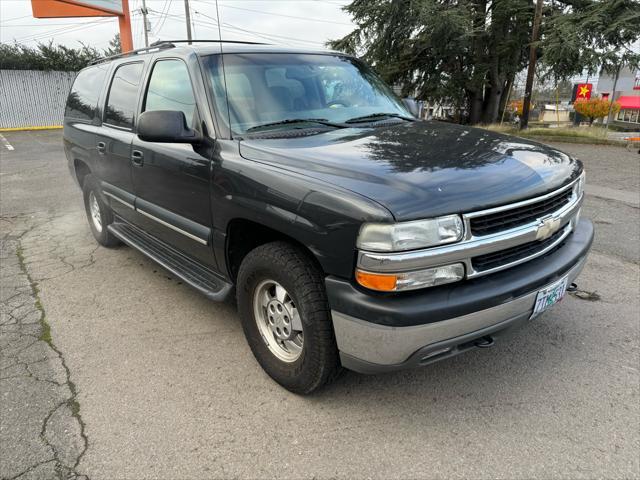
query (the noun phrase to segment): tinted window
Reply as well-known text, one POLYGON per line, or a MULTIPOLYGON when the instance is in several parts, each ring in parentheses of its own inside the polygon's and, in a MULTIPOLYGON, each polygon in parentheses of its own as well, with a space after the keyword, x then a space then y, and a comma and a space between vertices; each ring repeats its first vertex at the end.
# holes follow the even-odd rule
POLYGON ((65 116, 77 119, 90 120, 94 118, 100 93, 105 79, 108 68, 104 65, 100 65, 87 68, 79 73, 74 81, 73 85, 68 98, 65 112, 65 116))
POLYGON ((194 116, 196 112, 196 104, 187 68, 185 64, 179 60, 164 60, 156 63, 153 69, 146 96, 144 111, 162 110, 181 111, 185 114, 187 124, 190 128, 194 123, 194 116))
POLYGON ((137 102, 137 95, 138 87, 142 75, 143 63, 133 63, 119 66, 116 70, 110 87, 105 114, 105 123, 121 127, 132 128, 137 102))

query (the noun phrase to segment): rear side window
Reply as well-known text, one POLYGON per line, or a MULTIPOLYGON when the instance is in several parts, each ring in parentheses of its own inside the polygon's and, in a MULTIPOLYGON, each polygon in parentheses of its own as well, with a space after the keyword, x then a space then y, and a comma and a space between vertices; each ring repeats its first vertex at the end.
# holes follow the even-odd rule
POLYGON ((162 110, 181 111, 185 114, 187 125, 191 128, 194 124, 194 117, 196 113, 196 103, 188 71, 185 63, 179 60, 163 60, 157 62, 153 69, 149 83, 145 102, 144 111, 162 110))
POLYGON ((143 63, 131 63, 119 66, 115 71, 108 95, 105 113, 104 122, 114 126, 129 128, 133 128, 133 121, 137 104, 137 96, 138 88, 142 75, 143 67, 143 63))
POLYGON ((77 76, 72 86, 67 102, 65 112, 65 117, 91 121, 95 117, 99 96, 107 74, 107 67, 103 65, 98 65, 82 70, 77 76))

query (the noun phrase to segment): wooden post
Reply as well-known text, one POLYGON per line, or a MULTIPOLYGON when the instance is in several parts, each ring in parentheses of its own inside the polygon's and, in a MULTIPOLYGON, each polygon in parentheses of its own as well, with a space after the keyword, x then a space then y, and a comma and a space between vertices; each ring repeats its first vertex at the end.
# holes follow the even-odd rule
POLYGON ((142 6, 141 10, 143 17, 143 27, 144 35, 145 47, 149 47, 148 34, 149 33, 148 26, 148 10, 146 6, 146 0, 142 0, 142 6))
POLYGON ((185 17, 186 23, 187 36, 187 40, 191 41, 192 39, 191 21, 190 17, 190 13, 189 0, 184 0, 185 17))
POLYGON ((130 14, 128 0, 122 0, 123 11, 123 15, 118 15, 120 33, 121 49, 123 53, 129 51, 133 50, 133 40, 132 35, 130 14))

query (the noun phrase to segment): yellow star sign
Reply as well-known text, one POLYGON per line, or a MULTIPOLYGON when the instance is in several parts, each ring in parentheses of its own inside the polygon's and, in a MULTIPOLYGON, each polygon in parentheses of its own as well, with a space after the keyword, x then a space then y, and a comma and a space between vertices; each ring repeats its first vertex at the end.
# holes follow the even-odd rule
POLYGON ((578 96, 582 97, 586 97, 589 93, 590 90, 588 85, 584 85, 579 87, 579 91, 578 96))

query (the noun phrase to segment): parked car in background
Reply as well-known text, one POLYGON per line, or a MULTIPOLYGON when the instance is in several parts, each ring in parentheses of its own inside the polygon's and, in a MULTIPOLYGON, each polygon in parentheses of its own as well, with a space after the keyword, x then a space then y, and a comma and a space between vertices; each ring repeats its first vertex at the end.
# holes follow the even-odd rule
POLYGON ((360 372, 373 373, 426 365, 476 347, 490 347, 501 333, 529 322, 560 300, 583 268, 593 237, 592 223, 580 217, 585 179, 582 163, 566 154, 531 141, 454 124, 417 120, 376 74, 358 59, 336 52, 305 51, 254 44, 213 42, 190 45, 167 41, 147 49, 101 60, 79 73, 70 93, 64 120, 64 145, 71 173, 83 190, 89 226, 99 244, 110 247, 122 242, 140 251, 213 300, 236 299, 246 339, 257 361, 272 378, 291 391, 307 395, 334 379, 343 367, 360 372))

